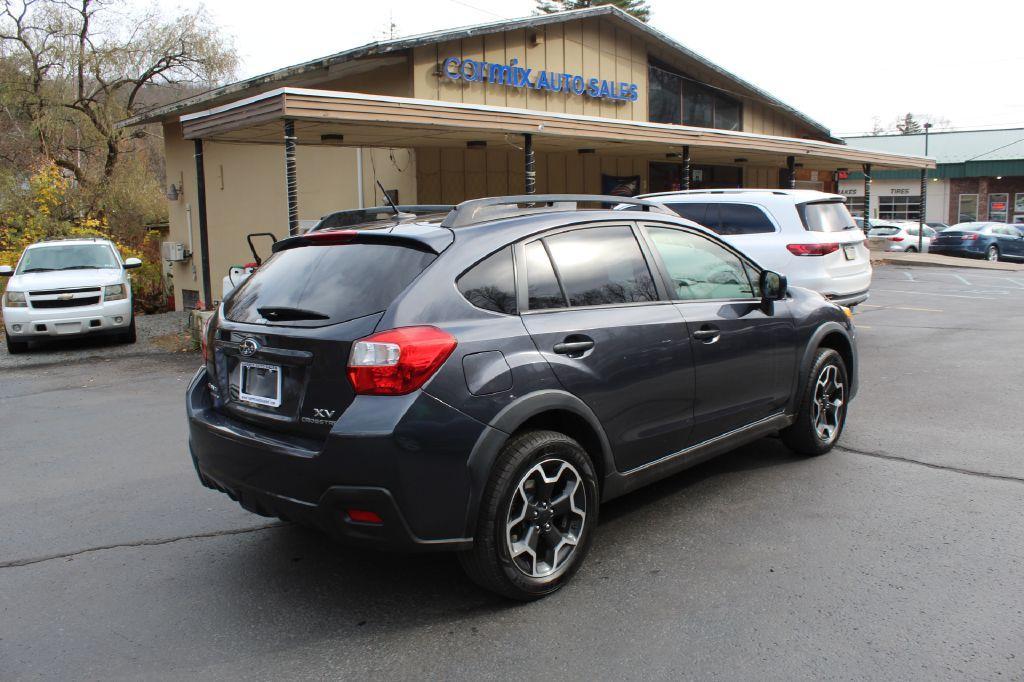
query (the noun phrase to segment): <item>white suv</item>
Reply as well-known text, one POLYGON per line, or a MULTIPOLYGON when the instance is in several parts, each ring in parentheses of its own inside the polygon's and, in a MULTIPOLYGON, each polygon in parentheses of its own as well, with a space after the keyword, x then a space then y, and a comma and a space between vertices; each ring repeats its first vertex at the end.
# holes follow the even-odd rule
POLYGON ((853 306, 867 299, 872 275, 869 253, 864 236, 847 210, 842 196, 808 190, 724 189, 681 191, 642 195, 638 197, 664 204, 680 215, 712 230, 763 267, 786 275, 790 284, 814 290, 840 305, 853 306))
POLYGON ((70 239, 36 243, 26 248, 15 269, 5 265, 0 266, 0 276, 10 278, 2 299, 2 309, 8 351, 13 354, 27 350, 30 341, 48 337, 104 333, 117 334, 123 342, 134 343, 136 337, 129 270, 141 266, 142 262, 137 257, 123 260, 112 242, 102 239, 70 239))

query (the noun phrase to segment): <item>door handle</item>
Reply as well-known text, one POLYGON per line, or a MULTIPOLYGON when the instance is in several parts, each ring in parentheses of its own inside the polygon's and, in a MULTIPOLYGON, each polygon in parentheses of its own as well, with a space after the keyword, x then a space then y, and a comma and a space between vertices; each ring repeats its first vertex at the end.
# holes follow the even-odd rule
POLYGON ((595 346, 595 342, 591 338, 580 336, 570 336, 560 343, 554 345, 553 353, 567 355, 571 357, 578 356, 591 349, 595 346))
POLYGON ((692 334, 693 338, 701 341, 705 343, 712 343, 720 337, 721 333, 720 329, 712 325, 705 325, 692 334))

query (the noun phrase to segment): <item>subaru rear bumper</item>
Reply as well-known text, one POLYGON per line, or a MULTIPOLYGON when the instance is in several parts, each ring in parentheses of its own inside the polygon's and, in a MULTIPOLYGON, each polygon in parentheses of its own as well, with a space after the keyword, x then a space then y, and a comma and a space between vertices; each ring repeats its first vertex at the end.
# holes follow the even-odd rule
POLYGON ((186 404, 191 455, 202 484, 227 494, 248 510, 261 515, 275 516, 317 527, 343 542, 399 550, 462 549, 472 545, 472 502, 475 498, 468 462, 471 451, 490 428, 423 392, 393 397, 359 396, 322 442, 271 431, 228 416, 217 410, 208 391, 205 368, 197 373, 188 389, 186 404), (375 514, 381 522, 353 520, 352 511, 375 514))

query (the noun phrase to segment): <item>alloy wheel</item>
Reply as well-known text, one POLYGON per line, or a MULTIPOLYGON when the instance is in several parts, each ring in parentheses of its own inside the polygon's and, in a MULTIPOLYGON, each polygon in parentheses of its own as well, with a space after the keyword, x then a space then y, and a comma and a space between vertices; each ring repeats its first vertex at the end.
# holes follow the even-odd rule
POLYGON ((511 499, 506 521, 506 544, 512 561, 521 572, 530 577, 539 578, 550 576, 564 566, 576 549, 581 539, 587 518, 586 493, 581 475, 573 465, 562 459, 548 458, 535 465, 521 478, 511 499))
POLYGON ((994 247, 990 247, 987 253, 987 261, 998 262, 999 258, 999 253, 997 248, 993 246, 994 247))
POLYGON ((834 363, 824 366, 817 379, 814 396, 812 420, 818 438, 827 444, 833 442, 837 436, 840 428, 842 413, 845 401, 845 394, 844 385, 840 380, 839 369, 834 363))

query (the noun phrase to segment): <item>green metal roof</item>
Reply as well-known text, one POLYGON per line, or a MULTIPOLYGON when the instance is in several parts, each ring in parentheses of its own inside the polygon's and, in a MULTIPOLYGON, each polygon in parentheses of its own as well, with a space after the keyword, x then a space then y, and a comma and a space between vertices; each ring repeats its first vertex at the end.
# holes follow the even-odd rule
MULTIPOLYGON (((928 177, 945 179, 975 177, 1024 176, 1024 159, 1018 160, 987 161, 983 160, 958 163, 938 164, 936 168, 928 171, 928 177)), ((871 172, 873 180, 886 180, 915 179, 920 177, 920 171, 914 170, 879 170, 871 172)), ((863 179, 863 173, 858 171, 849 173, 849 179, 863 179)))

